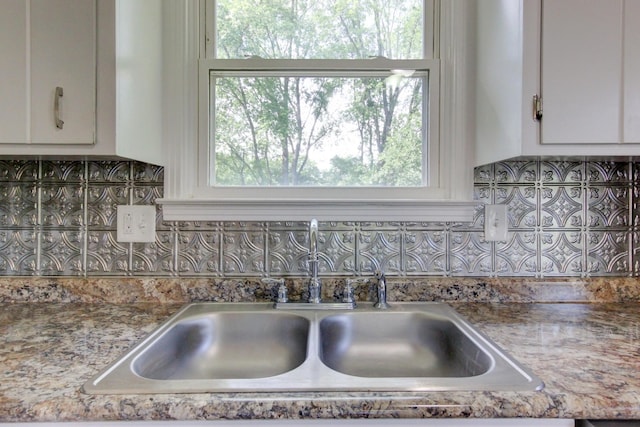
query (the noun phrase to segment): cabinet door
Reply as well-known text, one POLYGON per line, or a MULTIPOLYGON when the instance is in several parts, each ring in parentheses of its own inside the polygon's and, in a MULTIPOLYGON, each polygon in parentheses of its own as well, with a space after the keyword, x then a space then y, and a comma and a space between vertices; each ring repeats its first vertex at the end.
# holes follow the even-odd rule
POLYGON ((624 39, 624 62, 625 66, 624 73, 624 142, 633 143, 640 143, 640 25, 640 1, 634 0, 626 0, 624 7, 624 26, 625 30, 624 39))
POLYGON ((3 0, 0 11, 0 143, 27 143, 28 113, 28 75, 26 71, 28 62, 27 49, 27 35, 25 31, 27 24, 27 11, 24 0, 3 0))
POLYGON ((31 62, 30 66, 31 82, 31 142, 35 144, 93 144, 95 139, 96 73, 96 0, 30 0, 30 46, 31 62), (56 96, 56 88, 61 88, 62 96, 56 96), (56 118, 64 122, 57 125, 56 118), (54 107, 57 103, 57 111, 54 107))
POLYGON ((617 143, 622 142, 621 128, 622 118, 622 81, 623 71, 622 32, 623 0, 542 0, 542 53, 541 76, 543 107, 543 118, 541 124, 541 139, 543 144, 558 144, 617 143))

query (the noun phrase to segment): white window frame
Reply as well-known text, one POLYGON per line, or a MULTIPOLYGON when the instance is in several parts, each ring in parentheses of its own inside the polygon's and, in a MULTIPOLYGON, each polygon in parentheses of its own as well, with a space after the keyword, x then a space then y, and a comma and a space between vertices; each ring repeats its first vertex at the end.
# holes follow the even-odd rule
MULTIPOLYGON (((471 69, 473 54, 470 42, 471 3, 464 0, 441 0, 436 3, 440 9, 439 34, 440 58, 436 60, 421 60, 429 69, 429 96, 434 96, 430 110, 439 116, 437 120, 430 120, 429 169, 429 187, 385 188, 372 187, 354 188, 281 187, 265 188, 212 187, 208 185, 209 157, 208 139, 209 107, 209 72, 213 59, 201 58, 206 49, 205 38, 200 36, 200 28, 205 25, 204 16, 205 0, 165 0, 164 78, 165 82, 165 126, 163 130, 166 157, 164 198, 157 200, 163 206, 164 220, 257 221, 305 221, 310 219, 344 221, 471 221, 477 203, 472 200, 473 193, 472 106, 471 69)), ((385 59, 378 59, 380 67, 385 67, 385 59)), ((238 66, 231 62, 224 62, 230 66, 238 66)), ((349 68, 358 64, 351 62, 349 68)))

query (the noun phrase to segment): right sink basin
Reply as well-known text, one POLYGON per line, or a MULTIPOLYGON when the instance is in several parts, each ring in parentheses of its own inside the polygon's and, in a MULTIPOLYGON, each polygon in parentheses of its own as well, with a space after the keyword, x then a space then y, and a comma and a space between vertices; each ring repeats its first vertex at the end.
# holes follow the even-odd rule
POLYGON ((450 320, 435 317, 424 312, 388 312, 373 312, 351 313, 329 316, 319 322, 320 340, 320 358, 329 367, 337 371, 348 375, 371 378, 408 377, 472 377, 488 373, 493 365, 491 356, 450 320))
POLYGON ((387 310, 374 309, 371 304, 360 304, 355 310, 343 311, 332 309, 274 309, 272 304, 196 303, 186 306, 160 326, 145 339, 84 385, 84 391, 91 394, 292 391, 467 391, 481 390, 502 391, 532 391, 543 389, 543 382, 460 316, 446 303, 395 303, 387 310))

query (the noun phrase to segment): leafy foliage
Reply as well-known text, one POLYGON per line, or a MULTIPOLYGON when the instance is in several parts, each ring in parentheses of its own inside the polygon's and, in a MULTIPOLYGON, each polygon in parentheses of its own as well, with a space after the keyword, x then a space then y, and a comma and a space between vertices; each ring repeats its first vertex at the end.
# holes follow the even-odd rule
MULTIPOLYGON (((383 77, 332 77, 302 76, 284 72, 277 75, 235 76, 214 74, 211 81, 215 86, 214 131, 216 185, 324 185, 335 186, 382 185, 395 186, 422 185, 422 113, 423 79, 392 75, 393 83, 383 77)), ((217 0, 217 57, 229 59, 256 56, 266 59, 360 59, 377 56, 399 59, 420 58, 422 54, 422 0, 217 0)))

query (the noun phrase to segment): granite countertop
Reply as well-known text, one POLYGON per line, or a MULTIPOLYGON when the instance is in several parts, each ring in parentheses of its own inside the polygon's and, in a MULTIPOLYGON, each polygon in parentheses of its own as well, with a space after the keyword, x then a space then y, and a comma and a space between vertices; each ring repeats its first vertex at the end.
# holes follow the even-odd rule
POLYGON ((545 381, 546 387, 542 392, 369 392, 231 393, 152 395, 86 395, 81 392, 82 384, 136 343, 180 307, 183 303, 80 303, 58 302, 23 303, 0 302, 0 421, 126 420, 175 419, 317 418, 450 417, 640 418, 640 305, 631 301, 611 303, 585 303, 464 302, 451 304, 474 325, 545 381))

